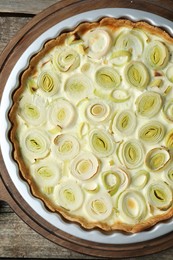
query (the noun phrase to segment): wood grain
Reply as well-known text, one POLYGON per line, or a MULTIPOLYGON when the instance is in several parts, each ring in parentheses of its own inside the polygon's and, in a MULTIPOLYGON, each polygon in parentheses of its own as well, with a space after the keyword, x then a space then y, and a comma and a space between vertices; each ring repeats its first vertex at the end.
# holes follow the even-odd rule
MULTIPOLYGON (((41 236, 28 226, 32 220, 30 218, 25 219, 26 223, 22 221, 6 203, 0 201, 0 257, 12 257, 17 258, 21 257, 38 258, 60 258, 91 259, 95 258, 87 255, 77 253, 74 251, 65 248, 54 243, 41 236)), ((60 2, 47 0, 43 1, 9 0, 4 1, 0 0, 0 52, 2 52, 8 42, 11 40, 8 51, 13 47, 13 37, 17 34, 23 33, 24 29, 21 28, 30 21, 33 25, 36 21, 38 22, 37 18, 31 19, 27 14, 34 14, 55 2, 60 2), (22 15, 26 13, 26 17, 22 15), (19 16, 20 12, 22 16, 19 16)), ((171 10, 173 10, 173 0, 167 0, 163 1, 159 0, 154 0, 151 5, 149 5, 151 1, 147 0, 133 0, 118 0, 106 1, 99 0, 101 1, 95 1, 95 6, 100 7, 107 6, 108 1, 110 3, 109 7, 122 7, 137 8, 143 10, 148 10, 148 7, 154 13, 158 14, 162 12, 163 16, 173 21, 173 16, 171 10)), ((154 260, 159 259, 168 260, 172 260, 173 254, 173 248, 172 248, 153 255, 142 256, 142 259, 147 260, 154 260)), ((86 9, 87 5, 89 10, 93 8, 92 1, 85 0, 83 1, 78 1, 79 5, 76 5, 72 12, 78 12, 86 9)), ((141 247, 141 250, 151 253, 150 243, 146 243, 146 245, 141 247)), ((2 188, 0 191, 0 197, 11 203, 11 199, 6 194, 2 195, 2 188)), ((35 31, 35 38, 39 33, 38 28, 41 30, 43 26, 52 26, 47 24, 42 23, 35 31)), ((19 215, 21 214, 16 205, 13 202, 13 208, 19 215)), ((71 9, 70 5, 67 11, 64 10, 64 15, 68 15, 71 9)), ((164 248, 163 246, 156 243, 155 246, 158 246, 158 251, 164 248)), ((136 257, 129 257, 133 255, 129 251, 128 259, 136 259, 136 257)), ((1 80, 1 88, 0 92, 2 92, 2 87, 3 83, 1 80)), ((49 239, 52 234, 45 236, 49 239)), ((74 2, 69 0, 70 1, 63 0, 70 3, 74 2)), ((25 206, 23 210, 27 210, 27 206, 25 206)), ((2 60, 6 56, 1 56, 2 60)), ((31 33, 28 35, 34 37, 31 33)), ((116 252, 114 257, 117 258, 116 252)), ((63 246, 66 246, 65 242, 63 246)), ((52 23, 52 18, 50 20, 52 23)), ((32 38, 28 40, 32 40, 32 38)), ((11 60, 9 62, 10 65, 11 60)), ((83 253, 85 253, 84 249, 83 253)))
POLYGON ((10 17, 0 16, 0 53, 1 53, 9 42, 23 26, 27 24, 31 19, 31 17, 10 17))
POLYGON ((51 5, 56 3, 60 1, 60 0, 22 0, 0 0, 0 13, 18 14, 36 14, 40 12, 44 9, 45 9, 51 5))
MULTIPOLYGON (((1 208, 0 221, 0 227, 2 227, 0 234, 0 257, 8 257, 8 258, 12 257, 17 258, 17 257, 34 258, 32 257, 40 258, 44 257, 45 258, 71 258, 80 259, 82 255, 74 252, 75 251, 68 250, 57 245, 53 243, 42 237, 42 236, 35 232, 27 225, 22 221, 21 221, 17 215, 11 212, 2 212, 2 208, 1 208), (10 246, 10 241, 12 242, 10 246)), ((91 257, 87 257, 84 259, 91 259, 91 257)))

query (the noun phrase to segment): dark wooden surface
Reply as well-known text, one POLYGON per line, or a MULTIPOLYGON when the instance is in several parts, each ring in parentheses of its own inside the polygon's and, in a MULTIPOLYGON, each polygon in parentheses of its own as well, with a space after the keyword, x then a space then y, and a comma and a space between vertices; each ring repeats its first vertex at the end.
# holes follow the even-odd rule
MULTIPOLYGON (((68 245, 64 244, 67 248, 63 247, 63 243, 58 244, 50 241, 36 232, 28 226, 30 220, 26 218, 26 223, 17 216, 16 212, 20 213, 20 212, 12 201, 11 197, 6 195, 6 190, 3 191, 3 186, 0 179, 0 257, 5 258, 48 258, 93 259, 94 257, 82 254, 82 248, 79 253, 72 250, 73 246, 68 249, 68 245), (13 205, 14 212, 8 204, 13 205)), ((23 26, 33 21, 33 16, 45 8, 54 3, 60 2, 61 1, 45 0, 34 1, 32 0, 0 0, 0 53, 5 49, 6 44, 13 40, 16 35, 20 33, 23 26)), ((112 6, 132 8, 148 11, 161 15, 173 21, 173 0, 157 0, 159 1, 139 0, 134 1, 126 0, 112 0, 112 4, 112 6)), ((160 252, 159 251, 165 248, 158 242, 158 253, 150 254, 138 258, 151 260, 152 259, 173 259, 173 247, 160 252)), ((102 8, 102 3, 109 2, 110 4, 111 1, 101 1, 95 1, 96 5, 102 8)), ((77 1, 82 3, 82 7, 84 10, 88 0, 83 1, 77 1)), ((136 259, 136 257, 129 252, 129 259, 136 259)), ((141 248, 147 252, 152 252, 151 248, 148 249, 144 247, 141 248)), ((0 62, 2 65, 3 58, 6 57, 2 53, 0 62)), ((164 238, 163 243, 167 242, 166 238, 164 238)), ((168 238, 169 245, 171 245, 170 239, 168 238)), ((150 246, 147 243, 145 247, 150 246)), ((157 243, 153 245, 157 247, 157 243)))

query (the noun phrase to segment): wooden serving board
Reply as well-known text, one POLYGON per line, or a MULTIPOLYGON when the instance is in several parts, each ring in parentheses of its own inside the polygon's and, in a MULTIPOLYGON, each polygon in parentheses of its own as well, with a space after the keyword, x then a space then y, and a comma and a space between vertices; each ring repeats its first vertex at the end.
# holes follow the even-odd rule
MULTIPOLYGON (((16 213, 25 222, 32 228, 40 234, 51 241, 59 245, 77 252, 93 256, 111 258, 118 258, 140 256, 151 254, 164 250, 173 246, 173 232, 155 239, 144 242, 124 245, 118 245, 95 243, 77 238, 64 232, 53 226, 37 214, 26 202, 19 193, 12 181, 7 171, 1 153, 0 156, 0 170, 1 174, 0 183, 0 199, 6 201, 16 213)), ((0 58, 0 97, 1 97, 7 80, 12 69, 21 55, 32 42, 46 30, 61 21, 72 16, 83 12, 93 10, 93 0, 63 0, 45 10, 34 17, 12 40, 5 49, 0 58)), ((173 16, 172 12, 173 8, 173 0, 154 0, 151 4, 151 0, 140 0, 136 1, 124 0, 94 0, 94 9, 107 8, 132 8, 154 13, 173 21, 173 16)))

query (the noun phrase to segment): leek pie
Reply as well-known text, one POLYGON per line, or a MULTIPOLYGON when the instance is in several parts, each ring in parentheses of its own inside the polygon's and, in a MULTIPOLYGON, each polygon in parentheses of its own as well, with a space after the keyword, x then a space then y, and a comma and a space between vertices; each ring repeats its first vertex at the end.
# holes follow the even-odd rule
POLYGON ((13 93, 13 102, 8 115, 11 123, 10 138, 13 145, 13 156, 18 164, 21 176, 27 181, 34 196, 42 200, 47 208, 51 211, 62 216, 71 222, 76 222, 86 229, 98 228, 105 231, 117 230, 135 233, 151 227, 164 220, 170 219, 173 214, 173 98, 173 38, 162 29, 144 22, 133 22, 127 19, 117 19, 106 17, 97 22, 84 22, 71 31, 61 33, 57 38, 47 41, 42 49, 31 58, 27 69, 22 72, 17 89, 13 93))

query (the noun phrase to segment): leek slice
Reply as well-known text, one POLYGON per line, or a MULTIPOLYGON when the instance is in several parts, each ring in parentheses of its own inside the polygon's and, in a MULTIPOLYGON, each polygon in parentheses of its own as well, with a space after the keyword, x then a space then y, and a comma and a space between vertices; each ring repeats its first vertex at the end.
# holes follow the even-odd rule
POLYGON ((58 91, 60 86, 60 81, 58 75, 49 70, 48 70, 41 72, 38 78, 38 82, 37 82, 40 92, 45 96, 51 96, 55 95, 58 91))
POLYGON ((142 38, 137 31, 131 30, 132 31, 124 32, 120 33, 117 38, 115 45, 115 49, 131 52, 134 57, 137 58, 141 56, 143 52, 144 43, 142 38))
POLYGON ((173 129, 172 129, 166 134, 165 139, 165 144, 168 149, 173 149, 173 129))
POLYGON ((95 129, 90 133, 89 138, 89 143, 92 150, 95 155, 102 157, 106 157, 110 155, 114 152, 114 144, 112 139, 110 135, 105 131, 99 129, 95 129))
POLYGON ((55 126, 54 128, 48 130, 49 132, 50 133, 54 135, 60 134, 62 130, 63 129, 59 126, 55 126))
POLYGON ((155 79, 151 82, 150 87, 153 88, 155 87, 160 88, 163 84, 163 79, 158 78, 160 79, 157 78, 155 79))
POLYGON ((63 47, 65 48, 60 48, 60 49, 56 51, 53 57, 53 63, 54 67, 62 72, 72 71, 76 69, 80 64, 80 57, 78 53, 73 48, 67 47, 63 47))
POLYGON ((108 66, 106 66, 97 70, 95 77, 96 79, 97 84, 104 89, 107 90, 119 87, 119 86, 121 82, 121 78, 117 71, 113 68, 108 66))
POLYGON ((144 150, 142 144, 139 140, 135 139, 130 139, 120 145, 120 149, 118 152, 121 159, 122 157, 123 164, 127 167, 125 168, 131 169, 135 169, 142 165, 144 158, 144 150))
POLYGON ((140 140, 148 144, 156 144, 160 142, 164 138, 165 132, 165 128, 163 124, 161 122, 157 121, 154 121, 147 123, 140 127, 138 134, 140 140))
POLYGON ((31 170, 35 180, 39 186, 43 188, 43 190, 47 187, 53 187, 58 184, 59 179, 60 181, 61 173, 59 167, 55 161, 50 159, 51 158, 47 158, 45 159, 40 161, 32 166, 31 170))
POLYGON ((172 84, 173 82, 173 66, 171 66, 167 69, 166 74, 166 75, 168 79, 172 84))
POLYGON ((43 124, 46 120, 45 114, 46 114, 45 104, 42 98, 38 96, 33 98, 34 97, 28 96, 24 96, 20 99, 19 106, 19 114, 27 124, 34 126, 38 126, 43 124))
POLYGON ((137 173, 136 172, 132 178, 132 185, 136 187, 135 188, 139 189, 143 189, 145 187, 149 180, 149 172, 148 172, 145 170, 139 170, 137 173))
POLYGON ((172 86, 168 85, 165 89, 163 93, 166 97, 172 90, 172 86))
POLYGON ((102 175, 102 180, 105 187, 108 191, 111 196, 113 196, 117 191, 118 190, 121 183, 121 179, 119 175, 115 172, 110 170, 105 172, 102 175))
POLYGON ((148 169, 152 171, 158 171, 163 169, 167 166, 171 159, 170 151, 163 147, 159 148, 154 148, 149 151, 146 155, 145 162, 148 169))
POLYGON ((148 200, 150 205, 159 209, 164 210, 168 209, 172 203, 172 192, 170 188, 165 182, 156 180, 158 181, 153 183, 148 187, 147 194, 148 200))
POLYGON ((120 216, 126 223, 131 224, 139 223, 140 221, 144 219, 147 214, 148 211, 146 201, 144 197, 141 192, 134 190, 126 190, 120 194, 118 201, 118 208, 119 212, 121 212, 120 216))
POLYGON ((117 50, 119 51, 115 51, 111 54, 110 59, 111 63, 115 65, 116 66, 122 66, 128 62, 130 61, 131 57, 131 53, 130 51, 122 50, 117 50))
POLYGON ((89 50, 88 55, 92 58, 99 59, 103 57, 107 53, 111 46, 111 38, 108 32, 102 29, 94 29, 90 31, 84 36, 86 43, 86 44, 89 48, 89 50))
POLYGON ((83 41, 79 34, 75 32, 74 34, 69 34, 71 35, 67 36, 66 43, 68 45, 72 45, 73 46, 78 45, 82 43, 83 43, 83 41))
POLYGON ((124 72, 124 76, 126 80, 126 81, 130 86, 134 87, 139 90, 144 90, 147 86, 148 85, 150 80, 150 76, 147 68, 142 62, 134 61, 132 61, 125 67, 124 72))
POLYGON ((162 69, 167 66, 167 65, 169 61, 169 51, 166 45, 160 41, 155 40, 157 41, 153 41, 148 44, 145 55, 146 60, 149 66, 154 69, 162 69))
POLYGON ((169 85, 165 84, 165 83, 163 78, 155 78, 147 88, 148 91, 151 91, 156 92, 164 96, 168 94, 171 89, 171 87, 169 85))
POLYGON ((86 122, 82 122, 79 124, 78 135, 80 139, 86 136, 88 133, 90 129, 90 124, 86 122))
POLYGON ((54 199, 57 204, 66 209, 72 211, 74 211, 78 209, 82 206, 84 198, 83 192, 82 191, 80 187, 75 181, 71 180, 68 180, 56 186, 54 190, 54 199))
POLYGON ((121 135, 125 135, 127 136, 133 133, 136 127, 136 116, 133 111, 128 110, 124 110, 115 115, 114 119, 113 120, 112 129, 115 134, 118 132, 121 135))
POLYGON ((52 124, 56 126, 60 126, 61 128, 65 128, 70 126, 75 123, 76 115, 76 111, 73 105, 67 100, 59 98, 60 99, 56 99, 50 104, 49 111, 49 119, 52 124))
POLYGON ((126 171, 118 168, 116 169, 113 168, 112 170, 108 170, 108 171, 102 173, 102 181, 104 186, 110 195, 112 196, 118 192, 122 191, 122 190, 126 189, 129 184, 130 179, 129 176, 126 171))
POLYGON ((30 128, 32 129, 28 129, 24 134, 21 134, 20 139, 21 149, 23 156, 27 158, 29 161, 34 162, 39 159, 45 158, 49 153, 50 151, 50 141, 48 135, 47 137, 47 133, 37 128, 30 128))
POLYGON ((173 188, 173 168, 171 168, 166 172, 165 177, 166 175, 166 179, 169 185, 173 188))
POLYGON ((116 103, 120 103, 125 102, 130 99, 131 96, 130 95, 129 91, 128 91, 124 89, 115 89, 117 90, 113 90, 109 98, 107 99, 111 99, 109 100, 116 103))
POLYGON ((107 120, 110 114, 110 105, 105 102, 101 101, 97 99, 95 100, 91 100, 87 106, 86 109, 85 114, 88 120, 96 123, 105 121, 106 120, 107 120))
POLYGON ((168 121, 173 122, 173 99, 171 99, 166 102, 165 103, 163 107, 163 113, 165 117, 168 121))
POLYGON ((58 135, 54 140, 54 146, 53 148, 56 155, 60 160, 70 160, 74 158, 79 152, 80 148, 79 142, 78 142, 77 138, 69 134, 60 134, 62 135, 58 135))
POLYGON ((85 153, 80 154, 72 160, 71 165, 71 174, 78 179, 83 181, 91 179, 98 171, 99 169, 99 162, 97 158, 93 154, 89 152, 85 152, 85 153))
POLYGON ((85 183, 83 186, 83 187, 87 192, 91 194, 95 194, 99 192, 100 190, 100 185, 98 184, 94 181, 92 181, 85 183))
POLYGON ((109 195, 106 193, 100 191, 92 196, 88 201, 86 206, 86 210, 90 217, 94 219, 95 220, 102 221, 108 218, 111 214, 113 209, 113 204, 110 195, 109 195))
POLYGON ((89 96, 89 95, 92 91, 92 84, 89 78, 85 75, 81 73, 77 73, 69 77, 66 82, 64 88, 68 98, 71 100, 72 99, 76 100, 74 101, 76 102, 89 96))
POLYGON ((33 94, 37 91, 38 87, 36 79, 35 81, 34 78, 30 77, 30 79, 29 77, 26 83, 26 86, 29 90, 31 94, 33 94))
POLYGON ((161 95, 155 92, 150 91, 146 91, 148 92, 145 92, 139 96, 138 97, 136 100, 136 110, 137 114, 143 117, 147 117, 150 118, 154 116, 160 111, 162 104, 162 100, 161 95))

